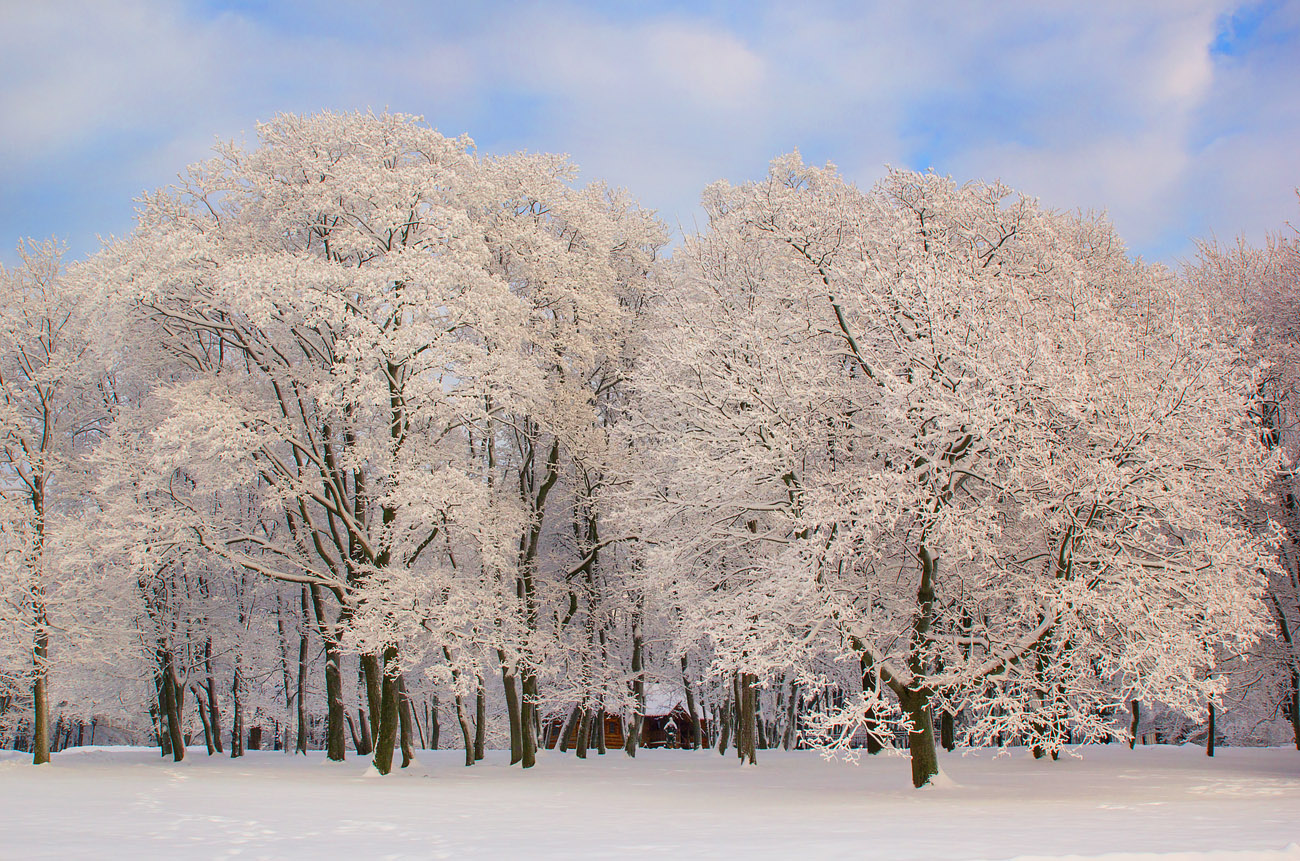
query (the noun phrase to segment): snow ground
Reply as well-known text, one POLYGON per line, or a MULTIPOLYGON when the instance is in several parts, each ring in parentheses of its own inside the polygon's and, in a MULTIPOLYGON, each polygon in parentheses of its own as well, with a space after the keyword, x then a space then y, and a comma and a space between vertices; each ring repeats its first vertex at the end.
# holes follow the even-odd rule
POLYGON ((24 755, 0 751, 0 858, 486 858, 543 859, 577 858, 902 859, 1193 859, 1197 861, 1300 860, 1300 752, 1293 749, 1222 749, 1212 761, 1198 748, 1116 746, 1083 748, 1083 758, 1035 762, 1022 748, 1000 758, 991 751, 940 756, 953 786, 916 792, 908 787, 908 760, 898 755, 863 758, 861 765, 821 759, 816 753, 759 751, 760 766, 744 769, 714 752, 642 751, 635 761, 618 752, 580 762, 574 756, 545 751, 531 772, 507 767, 505 754, 492 751, 484 763, 465 769, 461 751, 422 752, 420 764, 386 779, 368 772, 366 759, 327 765, 318 751, 308 758, 258 751, 236 761, 194 749, 179 766, 141 748, 82 748, 55 755, 52 766, 35 768, 24 755))

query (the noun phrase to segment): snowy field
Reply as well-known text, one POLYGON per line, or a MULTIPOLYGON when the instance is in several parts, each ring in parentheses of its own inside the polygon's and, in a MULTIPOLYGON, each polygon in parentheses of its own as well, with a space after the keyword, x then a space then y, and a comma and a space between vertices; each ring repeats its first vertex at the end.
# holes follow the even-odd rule
POLYGON ((759 767, 744 769, 715 753, 644 750, 634 762, 619 752, 581 762, 571 755, 543 752, 531 773, 508 767, 499 751, 474 768, 464 768, 460 751, 423 752, 420 765, 386 779, 367 774, 364 759, 327 765, 317 752, 307 759, 260 751, 235 761, 194 749, 182 765, 160 759, 153 749, 85 748, 57 754, 51 767, 34 768, 23 755, 0 751, 0 858, 496 858, 529 859, 596 858, 880 859, 1135 858, 1300 860, 1300 753, 1292 749, 1222 749, 1212 761, 1197 747, 1084 748, 1082 759, 1035 761, 1019 748, 1010 756, 946 754, 940 762, 952 785, 920 792, 908 789, 908 762, 901 756, 881 756, 855 764, 823 760, 813 753, 760 751, 759 767))

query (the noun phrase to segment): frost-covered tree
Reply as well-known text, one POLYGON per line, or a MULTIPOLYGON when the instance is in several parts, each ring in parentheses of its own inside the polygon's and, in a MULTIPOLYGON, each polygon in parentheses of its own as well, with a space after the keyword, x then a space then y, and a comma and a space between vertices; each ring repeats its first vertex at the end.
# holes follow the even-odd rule
POLYGON ((0 512, 4 559, 0 580, 6 653, 26 654, 27 667, 19 674, 27 681, 32 711, 30 721, 34 762, 48 762, 50 751, 50 681, 53 631, 81 630, 77 612, 95 587, 92 571, 68 570, 85 488, 79 457, 99 433, 108 416, 102 366, 91 346, 94 322, 89 295, 63 270, 61 249, 54 243, 28 241, 17 248, 21 266, 0 269, 0 512))
POLYGON ((1242 362, 1261 362, 1255 401, 1264 443, 1282 454, 1259 515, 1279 525, 1284 533, 1277 552, 1279 566, 1271 571, 1266 598, 1274 628, 1256 652, 1257 661, 1240 663, 1234 678, 1243 685, 1235 699, 1243 705, 1259 701, 1264 707, 1256 722, 1283 716, 1288 720, 1296 747, 1300 748, 1300 554, 1296 551, 1300 534, 1300 491, 1294 466, 1300 455, 1300 427, 1297 423, 1300 399, 1300 239, 1293 228, 1288 235, 1271 236, 1261 248, 1241 242, 1229 247, 1212 242, 1201 243, 1196 261, 1185 271, 1185 280, 1191 294, 1219 309, 1221 337, 1228 343, 1245 345, 1242 362))
POLYGON ((595 410, 588 386, 620 325, 619 283, 643 275, 658 231, 652 220, 604 188, 570 189, 571 165, 555 156, 477 157, 468 139, 448 139, 410 117, 324 114, 305 118, 286 116, 260 127, 258 148, 223 147, 214 161, 192 168, 180 186, 145 199, 135 237, 106 253, 101 268, 131 297, 156 341, 188 369, 153 394, 158 420, 150 438, 154 501, 173 541, 221 558, 229 565, 308 588, 317 632, 325 645, 330 757, 344 756, 341 654, 351 647, 361 652, 378 769, 387 773, 399 727, 410 723, 400 656, 403 641, 425 652, 464 644, 472 658, 495 646, 508 682, 518 674, 521 689, 517 719, 528 765, 537 668, 547 656, 538 629, 537 549, 546 501, 564 459, 584 450, 595 410))
POLYGON ((823 728, 874 722, 896 709, 908 728, 915 786, 937 774, 931 708, 970 713, 972 739, 1011 730, 1046 748, 1105 732, 1108 710, 1124 696, 1151 692, 1185 709, 1197 708, 1215 685, 1195 671, 1212 663, 1214 644, 1249 640, 1258 630, 1258 570, 1269 564, 1256 539, 1239 525, 1245 504, 1259 493, 1263 456, 1246 407, 1250 380, 1177 303, 1163 272, 1130 261, 1107 225, 1048 212, 996 185, 958 186, 937 176, 895 172, 866 194, 792 156, 776 160, 766 181, 706 191, 709 231, 683 248, 646 341, 635 446, 646 456, 639 497, 672 588, 692 596, 682 604, 730 667, 799 668, 811 687, 818 654, 862 667, 862 691, 846 708, 823 716, 823 728))

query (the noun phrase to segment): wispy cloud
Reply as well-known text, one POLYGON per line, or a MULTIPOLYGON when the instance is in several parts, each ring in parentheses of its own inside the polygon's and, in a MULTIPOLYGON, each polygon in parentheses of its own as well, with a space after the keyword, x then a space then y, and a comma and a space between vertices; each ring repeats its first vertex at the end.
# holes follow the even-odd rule
POLYGON ((93 250, 93 234, 130 230, 131 197, 204 156, 214 137, 238 137, 275 112, 375 108, 421 113, 446 133, 470 132, 485 151, 521 148, 570 152, 588 175, 626 186, 671 221, 691 222, 699 189, 714 179, 756 177, 772 156, 797 146, 811 159, 836 161, 851 178, 868 183, 889 163, 940 170, 961 179, 1000 178, 1056 207, 1107 208, 1135 249, 1161 259, 1187 253, 1192 235, 1259 233, 1292 217, 1300 174, 1300 12, 1296 0, 1242 5, 1208 0, 1088 3, 678 3, 652 9, 590 3, 517 2, 465 7, 415 2, 172 3, 155 0, 109 4, 66 2, 4 5, 0 20, 0 253, 21 235, 67 234, 78 254, 93 250))

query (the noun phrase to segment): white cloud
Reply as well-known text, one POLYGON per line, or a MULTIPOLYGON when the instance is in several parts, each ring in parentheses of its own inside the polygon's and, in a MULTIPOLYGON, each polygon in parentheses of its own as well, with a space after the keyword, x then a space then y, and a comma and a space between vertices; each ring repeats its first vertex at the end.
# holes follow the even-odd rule
MULTIPOLYGON (((587 174, 626 186, 670 220, 691 218, 699 189, 712 179, 757 177, 771 157, 797 146, 812 160, 833 160, 862 182, 878 176, 885 162, 930 164, 961 179, 999 177, 1060 207, 1107 207, 1133 246, 1167 249, 1180 230, 1234 232, 1292 217, 1300 118, 1295 5, 1279 10, 1292 43, 1228 61, 1208 52, 1221 18, 1232 6, 1218 0, 1106 0, 1085 5, 1010 3, 713 4, 709 14, 639 12, 633 17, 594 3, 509 3, 463 11, 411 2, 362 7, 325 1, 273 7, 280 20, 232 12, 208 15, 164 0, 129 3, 31 3, 0 6, 0 106, 7 130, 0 138, 0 183, 49 171, 106 171, 130 178, 131 192, 170 179, 184 164, 204 155, 213 137, 236 137, 275 112, 369 107, 422 114, 448 134, 470 132, 485 150, 520 147, 571 152, 587 174)), ((119 232, 130 224, 96 226, 119 232)))

